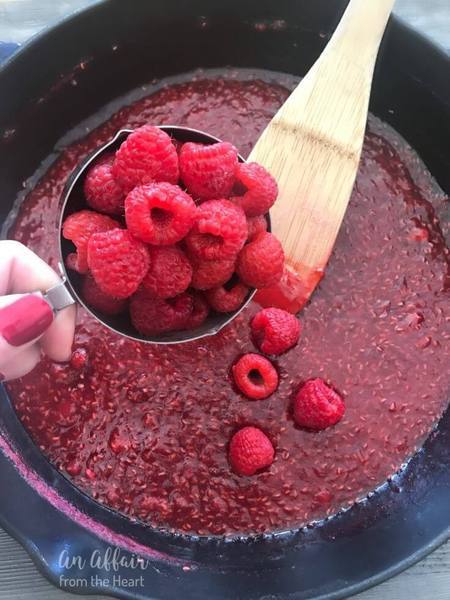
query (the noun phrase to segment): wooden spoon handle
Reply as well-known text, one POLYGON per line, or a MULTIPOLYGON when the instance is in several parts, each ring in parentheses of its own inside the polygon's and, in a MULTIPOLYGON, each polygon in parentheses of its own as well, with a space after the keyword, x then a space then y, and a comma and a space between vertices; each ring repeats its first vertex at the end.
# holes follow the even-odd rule
MULTIPOLYGON (((358 168, 366 124, 373 71, 380 42, 395 0, 351 0, 336 30, 322 54, 267 127, 248 158, 265 166, 278 181, 280 191, 278 200, 271 211, 273 230, 282 243, 285 251, 287 270, 292 277, 296 274, 302 281, 303 302, 310 295, 320 279, 333 247, 348 204, 358 168)), ((293 285, 292 297, 297 293, 293 285)))
POLYGON ((351 0, 325 51, 318 61, 324 60, 327 52, 334 50, 340 52, 357 65, 361 65, 364 69, 368 68, 371 61, 373 69, 377 56, 379 45, 383 36, 390 14, 396 0, 351 0))

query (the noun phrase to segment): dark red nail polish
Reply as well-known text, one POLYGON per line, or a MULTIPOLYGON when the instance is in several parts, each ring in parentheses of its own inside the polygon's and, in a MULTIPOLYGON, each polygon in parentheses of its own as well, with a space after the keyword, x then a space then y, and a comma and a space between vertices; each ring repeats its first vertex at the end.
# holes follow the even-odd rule
POLYGON ((20 298, 15 302, 0 309, 0 335, 11 345, 17 347, 29 342, 43 334, 47 328, 51 325, 54 317, 52 309, 46 301, 40 296, 30 294, 20 298))

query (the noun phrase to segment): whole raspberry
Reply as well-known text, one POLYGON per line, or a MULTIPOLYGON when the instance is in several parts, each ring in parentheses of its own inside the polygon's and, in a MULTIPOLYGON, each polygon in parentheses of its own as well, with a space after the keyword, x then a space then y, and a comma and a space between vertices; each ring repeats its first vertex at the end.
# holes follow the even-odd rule
POLYGON ((192 277, 193 269, 187 257, 183 251, 176 246, 154 246, 149 248, 150 258, 150 267, 143 281, 143 285, 148 291, 154 295, 164 299, 173 297, 178 295, 185 291, 189 287, 192 277))
POLYGON ((232 372, 236 385, 249 399, 256 400, 267 398, 275 391, 278 385, 278 374, 275 368, 267 358, 257 354, 250 353, 242 356, 232 368, 232 372))
POLYGON ((238 207, 228 200, 210 200, 205 202, 198 207, 197 220, 194 226, 186 238, 186 243, 190 251, 196 256, 202 259, 211 260, 234 259, 246 241, 248 233, 247 224, 244 212, 238 207))
POLYGON ((107 232, 92 234, 88 244, 88 265, 97 284, 103 292, 119 299, 131 296, 137 289, 147 273, 149 266, 149 254, 146 246, 134 238, 127 230, 115 229, 107 232))
POLYGON ((116 315, 124 312, 127 306, 127 301, 124 299, 119 299, 111 296, 102 291, 90 273, 84 279, 81 290, 81 296, 88 306, 107 315, 116 315))
POLYGON ((130 314, 132 322, 137 331, 147 336, 152 336, 177 330, 184 329, 185 324, 193 312, 193 299, 190 294, 184 293, 174 298, 164 300, 154 296, 148 292, 145 288, 141 288, 132 298, 130 304, 130 314))
POLYGON ((132 234, 143 242, 155 245, 172 245, 184 238, 193 225, 197 216, 197 208, 192 198, 177 186, 167 183, 158 183, 137 187, 129 193, 125 201, 125 215, 127 226, 132 234))
POLYGON ((193 267, 193 275, 191 285, 194 289, 205 290, 213 288, 222 285, 230 279, 234 271, 236 261, 227 259, 223 260, 214 260, 208 261, 199 259, 189 253, 189 258, 193 267))
POLYGON ((202 325, 207 318, 209 314, 210 310, 209 306, 201 292, 194 292, 196 291, 190 293, 192 297, 193 301, 193 308, 191 313, 185 322, 184 321, 183 329, 188 330, 196 329, 202 325))
POLYGON ((276 200, 278 193, 278 187, 276 181, 265 168, 256 163, 240 163, 237 168, 236 175, 237 187, 243 188, 241 193, 237 196, 233 197, 233 201, 243 208, 245 214, 249 217, 253 217, 266 214, 269 210, 276 200))
POLYGON ((294 402, 294 419, 298 425, 316 431, 325 429, 338 423, 344 414, 345 410, 345 405, 343 400, 339 394, 330 387, 321 379, 317 378, 308 381, 301 387, 296 396, 294 402))
POLYGON ((86 176, 84 183, 84 190, 87 204, 93 209, 100 212, 115 215, 121 215, 124 211, 124 205, 125 195, 122 189, 113 177, 112 170, 114 155, 108 154, 90 168, 86 176))
POLYGON ((157 127, 146 125, 134 130, 122 144, 116 154, 112 170, 114 177, 126 193, 130 192, 134 187, 153 182, 168 182, 176 185, 179 177, 178 155, 175 147, 169 135, 157 127))
POLYGON ((243 284, 238 282, 229 289, 223 286, 217 287, 207 291, 205 295, 207 300, 212 308, 218 312, 222 312, 224 313, 237 311, 241 307, 249 292, 249 288, 243 284))
POLYGON ((233 470, 239 475, 250 476, 263 469, 270 466, 274 459, 275 452, 272 444, 268 437, 259 428, 248 426, 241 429, 234 434, 230 442, 229 451, 229 461, 233 470))
POLYGON ((296 316, 284 310, 276 308, 265 308, 258 313, 253 319, 251 323, 251 330, 256 344, 261 351, 267 354, 275 355, 279 355, 291 348, 298 342, 301 330, 300 323, 296 316))
POLYGON ((275 236, 270 233, 265 232, 260 234, 251 242, 246 245, 241 251, 238 257, 236 265, 236 271, 242 282, 251 287, 258 288, 270 287, 278 282, 283 274, 284 262, 284 252, 282 246, 275 236))
POLYGON ((206 200, 224 198, 228 197, 232 189, 235 179, 235 175, 238 164, 238 152, 234 146, 226 142, 222 142, 209 145, 193 143, 186 143, 182 146, 179 157, 180 172, 181 178, 190 194, 196 199, 206 200))
POLYGON ((89 269, 87 261, 87 252, 88 242, 92 234, 100 232, 107 231, 120 227, 119 222, 105 215, 102 215, 90 210, 84 210, 71 214, 64 222, 62 232, 63 237, 73 242, 77 249, 76 253, 69 254, 66 261, 68 267, 83 274, 87 273, 89 269))
POLYGON ((249 242, 254 240, 257 236, 259 234, 267 231, 267 222, 265 216, 261 215, 260 216, 252 217, 247 218, 248 232, 248 238, 247 238, 249 242))

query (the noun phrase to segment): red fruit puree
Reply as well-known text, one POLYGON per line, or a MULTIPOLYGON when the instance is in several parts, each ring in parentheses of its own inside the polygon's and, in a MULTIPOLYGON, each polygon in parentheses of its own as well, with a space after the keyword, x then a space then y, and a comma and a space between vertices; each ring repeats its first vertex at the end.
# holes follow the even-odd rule
MULTIPOLYGON (((29 375, 8 385, 18 414, 33 439, 54 464, 78 486, 100 502, 153 525, 199 534, 267 531, 300 525, 332 514, 363 497, 399 469, 430 433, 447 405, 450 385, 449 354, 449 255, 438 218, 447 201, 412 150, 386 126, 371 117, 356 187, 334 252, 322 282, 302 314, 302 335, 298 345, 275 360, 280 379, 278 388, 267 400, 249 401, 233 386, 230 369, 240 355, 257 351, 251 339, 249 321, 258 308, 254 305, 216 337, 183 345, 161 347, 126 340, 110 332, 80 309, 75 346, 80 352, 71 364, 55 364, 46 359, 29 375), (291 414, 293 400, 300 384, 310 378, 323 378, 345 398, 346 414, 336 426, 317 433, 295 427, 291 414), (251 477, 235 475, 228 464, 227 450, 232 434, 245 425, 256 426, 267 434, 275 449, 275 460, 269 468, 251 477)), ((153 94, 120 109, 111 119, 66 149, 26 198, 10 236, 22 241, 55 266, 57 259, 57 203, 68 175, 88 152, 111 137, 119 127, 135 127, 147 123, 175 123, 200 128, 234 144, 244 156, 286 96, 292 81, 266 74, 267 82, 234 72, 221 75, 198 74, 191 82, 162 86, 153 94)))

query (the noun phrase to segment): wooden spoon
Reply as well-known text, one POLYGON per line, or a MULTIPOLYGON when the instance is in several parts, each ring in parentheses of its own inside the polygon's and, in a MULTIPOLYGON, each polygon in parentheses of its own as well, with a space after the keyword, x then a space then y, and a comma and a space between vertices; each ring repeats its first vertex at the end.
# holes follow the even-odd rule
POLYGON ((320 57, 267 126, 247 160, 260 163, 275 177, 279 186, 279 197, 271 212, 273 231, 283 245, 286 256, 286 268, 281 282, 275 287, 259 291, 255 299, 264 306, 277 306, 295 313, 302 308, 320 281, 336 240, 351 194, 358 168, 364 137, 373 72, 380 43, 395 0, 351 0, 335 32, 320 57))

